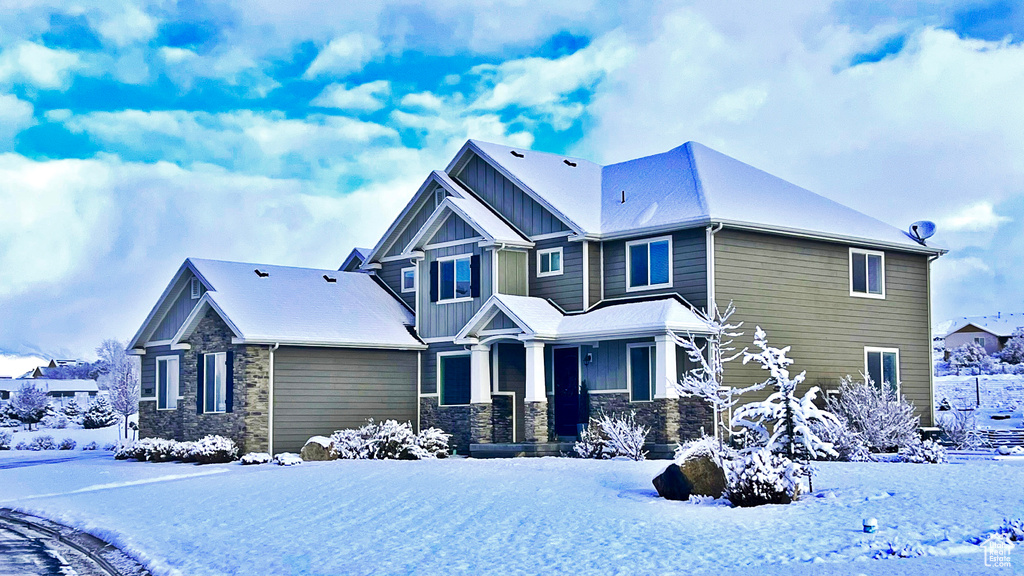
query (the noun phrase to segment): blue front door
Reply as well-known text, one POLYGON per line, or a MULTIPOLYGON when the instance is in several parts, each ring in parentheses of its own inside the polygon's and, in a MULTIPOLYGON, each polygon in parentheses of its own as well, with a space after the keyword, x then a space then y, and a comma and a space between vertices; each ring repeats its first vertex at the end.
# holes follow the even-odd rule
POLYGON ((579 349, 575 347, 553 349, 553 371, 555 398, 554 412, 556 436, 576 436, 579 417, 579 349))

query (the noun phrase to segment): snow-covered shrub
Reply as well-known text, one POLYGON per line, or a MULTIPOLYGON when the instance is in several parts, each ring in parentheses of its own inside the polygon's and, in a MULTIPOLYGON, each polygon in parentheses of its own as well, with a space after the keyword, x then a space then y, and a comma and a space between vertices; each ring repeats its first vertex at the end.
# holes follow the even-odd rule
POLYGON ((840 379, 839 395, 826 397, 825 401, 827 409, 851 430, 857 432, 871 451, 887 451, 911 444, 919 439, 918 433, 919 417, 914 414, 914 406, 902 396, 897 396, 888 388, 877 387, 867 377, 862 381, 854 381, 851 376, 840 379))
POLYGON ((34 451, 47 450, 53 450, 57 449, 57 444, 52 436, 46 435, 42 435, 40 436, 36 436, 29 444, 29 449, 34 451))
POLYGON ((997 534, 1004 536, 1006 540, 1013 542, 1024 542, 1024 519, 1008 519, 1004 519, 1003 525, 997 530, 997 534))
POLYGON ((117 450, 118 448, 117 444, 113 443, 108 443, 104 445, 103 449, 104 451, 113 452, 117 450))
POLYGON ((584 428, 580 436, 580 440, 576 441, 574 445, 574 451, 579 458, 592 459, 602 459, 608 457, 605 452, 606 442, 600 428, 600 423, 598 419, 591 417, 588 427, 584 428))
POLYGON ((13 434, 10 430, 4 429, 0 429, 0 450, 9 450, 11 447, 11 443, 13 438, 13 434))
POLYGON ((706 457, 723 469, 725 469, 728 463, 738 459, 740 455, 737 450, 710 436, 705 436, 680 444, 674 452, 674 461, 680 465, 688 461, 706 457))
POLYGON ((797 396, 796 389, 805 379, 805 371, 790 379, 788 367, 795 361, 787 357, 790 347, 776 348, 768 345, 766 332, 758 326, 755 331, 754 344, 761 352, 755 353, 744 352, 743 364, 754 361, 770 374, 764 385, 772 385, 775 390, 765 401, 746 404, 734 411, 731 426, 747 430, 756 447, 765 447, 774 452, 786 452, 791 458, 799 453, 815 457, 820 453, 834 457, 838 456, 831 444, 818 437, 812 429, 812 424, 824 422, 834 423, 838 421, 834 415, 815 406, 814 401, 819 391, 819 387, 813 386, 801 397, 797 396))
POLYGON ((268 463, 272 461, 270 454, 263 452, 251 452, 241 456, 240 463, 243 465, 256 465, 268 463))
POLYGON ((216 435, 208 435, 196 442, 195 442, 190 453, 191 457, 199 464, 222 463, 231 462, 238 458, 238 449, 234 441, 229 438, 216 435))
POLYGON ((77 445, 76 441, 70 438, 63 438, 58 444, 58 450, 74 450, 77 445))
POLYGON ((644 460, 647 453, 643 448, 650 428, 636 423, 634 412, 615 415, 602 414, 600 418, 592 418, 588 427, 574 446, 574 450, 579 457, 586 458, 603 459, 619 457, 624 457, 639 461, 644 460))
POLYGON ((937 422, 947 439, 956 450, 974 450, 987 445, 988 441, 978 428, 974 410, 951 409, 938 414, 937 422))
POLYGON ((178 459, 177 454, 178 442, 172 440, 160 439, 151 439, 146 444, 146 451, 143 459, 153 462, 169 462, 178 459))
POLYGON ((61 412, 66 417, 71 421, 76 421, 77 418, 81 416, 82 410, 80 406, 77 401, 72 399, 64 406, 61 412))
POLYGON ((767 504, 788 504, 796 499, 800 490, 800 479, 805 475, 801 464, 793 461, 780 454, 773 453, 766 449, 749 452, 726 465, 727 487, 724 495, 734 506, 749 507, 767 504))
POLYGON ((939 464, 948 462, 947 452, 945 448, 933 440, 924 440, 901 447, 899 453, 901 461, 912 463, 926 463, 939 464))
POLYGON ((899 558, 912 558, 922 556, 924 553, 920 547, 911 543, 901 544, 897 538, 896 540, 885 542, 882 547, 873 554, 872 558, 877 560, 899 558))
POLYGON ((986 350, 978 344, 973 342, 967 342, 952 350, 949 357, 949 365, 956 370, 956 374, 959 375, 962 369, 969 369, 969 373, 973 373, 983 362, 988 356, 986 350))
POLYGON ((23 440, 18 442, 18 443, 15 447, 16 450, 29 450, 30 448, 28 443, 23 440))
POLYGON ((94 451, 98 449, 98 445, 95 441, 91 441, 84 445, 80 448, 84 451, 94 451))
POLYGON ((836 421, 824 421, 812 423, 812 431, 823 441, 831 444, 836 454, 832 455, 823 453, 818 455, 818 459, 827 460, 835 460, 847 462, 860 462, 871 461, 870 452, 860 433, 854 432, 845 423, 837 419, 836 421))
POLYGON ((65 429, 70 425, 68 418, 64 415, 60 413, 57 413, 52 415, 48 415, 40 421, 40 427, 54 429, 65 429))
POLYGON ((299 455, 292 453, 286 453, 278 453, 274 458, 274 463, 281 466, 291 466, 303 463, 303 461, 299 455))
POLYGON ((109 401, 105 396, 98 396, 84 412, 82 416, 82 424, 85 429, 97 429, 107 427, 116 423, 118 418, 109 401))
POLYGON ((431 427, 420 432, 417 437, 417 444, 422 451, 426 454, 425 458, 445 458, 450 454, 449 442, 451 435, 436 427, 431 427))
POLYGON ((1024 363, 1024 327, 1018 327, 1013 332, 1011 336, 1007 341, 1003 348, 999 353, 1000 359, 1004 362, 1015 365, 1024 363))
POLYGON ((336 431, 331 437, 331 444, 339 459, 407 459, 414 460, 447 456, 449 435, 438 429, 432 428, 423 431, 418 435, 413 432, 411 423, 399 423, 393 419, 380 422, 369 419, 365 425, 357 429, 348 429, 336 431))
POLYGON ((173 460, 179 461, 185 463, 192 463, 197 461, 194 455, 196 443, 191 441, 175 442, 171 449, 171 455, 173 460))

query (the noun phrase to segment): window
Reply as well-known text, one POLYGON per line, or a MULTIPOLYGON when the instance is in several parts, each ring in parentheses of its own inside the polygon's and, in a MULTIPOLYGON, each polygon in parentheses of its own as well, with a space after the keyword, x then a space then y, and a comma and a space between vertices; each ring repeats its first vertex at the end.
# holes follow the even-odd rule
POLYGON ((408 267, 401 270, 401 290, 403 293, 408 292, 414 292, 416 289, 416 267, 408 267))
POLYGON ((874 298, 884 298, 884 252, 855 249, 850 248, 850 284, 851 296, 874 298))
POLYGON ((204 354, 203 393, 203 404, 205 413, 221 413, 227 411, 227 352, 204 354))
POLYGON ((900 389, 899 366, 899 350, 895 348, 879 348, 865 347, 865 355, 866 373, 876 386, 880 387, 887 386, 892 393, 898 395, 900 389))
POLYGON ((471 360, 469 354, 459 352, 455 353, 438 353, 438 379, 441 405, 465 405, 470 403, 471 360))
POLYGON ((538 260, 537 267, 537 277, 553 276, 562 274, 562 262, 563 250, 560 246, 559 248, 538 251, 537 256, 538 260))
POLYGON ((652 239, 626 242, 626 264, 628 277, 627 291, 642 290, 672 286, 672 276, 671 263, 672 257, 671 236, 652 239))
POLYGON ((628 346, 627 368, 629 380, 630 399, 632 402, 651 401, 653 397, 656 369, 655 365, 656 359, 656 350, 654 344, 637 344, 628 346))
POLYGON ((980 346, 983 347, 985 346, 985 337, 974 337, 974 343, 980 346))
POLYGON ((439 260, 439 272, 438 301, 454 301, 467 300, 471 298, 471 255, 465 255, 439 260))
POLYGON ((190 291, 191 299, 196 299, 200 298, 201 294, 201 284, 199 280, 193 277, 190 282, 190 291))
POLYGON ((177 401, 179 397, 179 360, 177 356, 157 357, 156 382, 157 410, 175 410, 177 407, 177 401))

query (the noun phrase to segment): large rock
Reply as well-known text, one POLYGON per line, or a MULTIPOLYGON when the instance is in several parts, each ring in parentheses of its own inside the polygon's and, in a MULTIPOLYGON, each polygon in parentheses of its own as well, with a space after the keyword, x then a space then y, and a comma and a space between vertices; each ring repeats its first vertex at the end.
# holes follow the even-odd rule
POLYGON ((671 500, 679 500, 683 501, 688 500, 692 490, 692 485, 689 480, 685 477, 678 465, 673 463, 668 466, 663 472, 652 480, 659 496, 671 500))
POLYGON ((337 454, 333 450, 332 444, 330 439, 322 436, 314 436, 308 440, 301 450, 300 455, 303 461, 316 461, 333 460, 337 458, 337 454))
POLYGON ((681 473, 691 485, 691 494, 720 498, 724 493, 726 486, 725 472, 711 458, 704 456, 685 461, 681 467, 681 473))

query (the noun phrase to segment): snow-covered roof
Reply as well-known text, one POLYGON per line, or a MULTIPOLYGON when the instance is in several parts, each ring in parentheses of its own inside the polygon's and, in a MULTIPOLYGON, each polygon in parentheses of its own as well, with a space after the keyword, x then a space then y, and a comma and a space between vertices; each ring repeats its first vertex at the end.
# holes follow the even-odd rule
POLYGON ((941 252, 939 248, 922 246, 900 229, 805 189, 695 142, 689 142, 666 152, 615 164, 603 166, 581 159, 470 140, 448 168, 455 170, 466 151, 472 151, 491 163, 580 233, 607 238, 621 237, 642 232, 718 223, 775 232, 808 235, 825 239, 845 240, 916 251, 941 252))
POLYGON ((414 323, 413 313, 384 289, 369 275, 361 273, 197 259, 187 259, 187 263, 209 288, 197 304, 173 340, 176 344, 188 337, 209 308, 213 308, 234 332, 236 337, 247 343, 275 343, 299 345, 352 346, 375 348, 421 348, 425 346, 408 330, 414 323), (328 283, 324 276, 335 280, 328 283))
POLYGON ((1024 327, 1024 313, 1001 313, 994 316, 978 316, 964 317, 954 320, 945 334, 947 336, 968 326, 972 325, 996 336, 1003 337, 1010 337, 1016 329, 1020 327, 1024 327))
POLYGON ((351 251, 342 264, 338 269, 341 271, 356 271, 363 262, 366 262, 372 250, 371 248, 366 248, 355 247, 351 251))
POLYGON ((11 392, 17 392, 23 384, 31 384, 48 392, 89 392, 93 393, 98 392, 98 386, 95 380, 85 379, 63 379, 29 378, 24 379, 18 378, 9 379, 7 378, 0 378, 0 390, 11 392))
POLYGON ((672 296, 656 299, 603 306, 582 314, 564 314, 548 301, 542 298, 496 294, 490 297, 456 337, 456 343, 476 336, 499 313, 504 314, 522 330, 525 338, 569 340, 573 339, 641 335, 671 332, 708 333, 708 327, 690 308, 672 296))
POLYGON ((502 219, 491 209, 468 193, 452 188, 452 195, 447 196, 424 223, 404 249, 405 254, 420 247, 430 239, 452 213, 456 214, 483 236, 488 243, 525 247, 532 247, 534 243, 518 232, 502 219))

